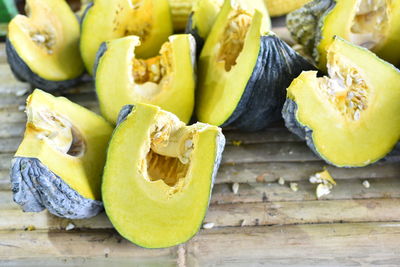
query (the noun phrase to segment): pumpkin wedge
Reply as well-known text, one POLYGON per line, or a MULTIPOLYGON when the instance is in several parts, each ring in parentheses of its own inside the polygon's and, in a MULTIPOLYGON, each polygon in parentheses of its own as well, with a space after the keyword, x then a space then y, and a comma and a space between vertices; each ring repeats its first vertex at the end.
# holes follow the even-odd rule
POLYGON ((26 3, 27 16, 23 15, 16 15, 8 25, 8 33, 6 41, 6 48, 7 58, 14 75, 20 80, 28 82, 34 87, 41 88, 48 91, 61 90, 75 85, 81 80, 80 77, 84 71, 84 67, 79 50, 79 36, 80 34, 79 23, 75 15, 68 5, 64 0, 27 0, 26 3))
POLYGON ((400 136, 400 71, 390 64, 382 60, 371 52, 364 48, 356 46, 336 36, 327 50, 328 69, 329 77, 317 77, 315 72, 303 72, 299 77, 295 79, 287 90, 287 99, 283 111, 283 115, 287 127, 296 134, 306 140, 309 147, 318 155, 331 164, 341 167, 360 167, 373 163, 387 155, 394 147, 399 140, 400 136))
POLYGON ((93 67, 95 62, 96 54, 100 46, 103 42, 131 35, 139 36, 141 41, 141 46, 136 49, 136 54, 143 58, 155 56, 158 52, 161 46, 168 38, 172 34, 173 29, 168 0, 115 0, 111 1, 107 0, 98 0, 88 5, 83 17, 81 26, 82 32, 80 44, 80 48, 86 68, 90 74, 93 74, 93 67))
POLYGON ((383 59, 396 65, 400 63, 400 55, 397 50, 400 44, 400 1, 386 0, 314 0, 303 7, 291 13, 287 17, 287 25, 295 40, 307 47, 310 53, 312 53, 320 68, 325 69, 327 61, 326 57, 327 49, 332 41, 333 36, 337 35, 355 44, 370 49, 383 59))
POLYGON ((112 132, 112 127, 100 116, 62 97, 55 97, 37 89, 27 98, 26 112, 28 117, 24 137, 12 161, 11 174, 12 189, 14 196, 14 201, 21 206, 24 211, 31 212, 38 212, 46 209, 53 214, 62 217, 73 219, 91 218, 102 210, 102 206, 100 190, 102 169, 105 161, 107 145, 112 132))
POLYGON ((177 115, 180 119, 186 123, 190 121, 194 106, 195 82, 195 40, 191 35, 185 34, 176 35, 170 36, 168 41, 161 47, 159 55, 148 59, 141 59, 136 57, 136 49, 141 46, 138 36, 130 36, 114 40, 104 43, 101 47, 97 56, 95 67, 96 71, 95 80, 96 90, 102 114, 109 121, 115 124, 120 110, 124 105, 131 104, 135 104, 139 102, 157 105, 168 111, 172 112, 177 115))
POLYGON ((286 90, 292 80, 300 74, 302 70, 310 70, 316 68, 275 35, 265 30, 265 17, 257 10, 252 13, 248 11, 237 1, 235 5, 230 1, 225 1, 224 5, 216 20, 199 57, 199 78, 196 103, 196 115, 200 121, 224 127, 229 126, 249 131, 262 129, 272 122, 281 118, 281 109, 285 100, 286 90))
POLYGON ((123 237, 140 246, 148 248, 156 248, 173 246, 184 242, 191 238, 200 228, 208 207, 211 191, 218 168, 225 142, 225 138, 218 127, 200 123, 187 126, 171 113, 161 110, 159 107, 145 104, 139 104, 134 106, 125 106, 122 110, 108 150, 107 161, 104 171, 102 189, 105 210, 113 225, 123 237))

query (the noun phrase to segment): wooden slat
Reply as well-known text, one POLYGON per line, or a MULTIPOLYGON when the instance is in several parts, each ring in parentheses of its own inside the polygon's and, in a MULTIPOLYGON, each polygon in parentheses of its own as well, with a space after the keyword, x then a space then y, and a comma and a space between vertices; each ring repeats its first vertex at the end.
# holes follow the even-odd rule
MULTIPOLYGON (((309 201, 316 200, 315 190, 317 186, 306 181, 298 181, 298 186, 299 190, 296 193, 291 190, 288 183, 282 186, 277 183, 253 184, 240 184, 238 194, 232 193, 232 184, 218 184, 214 186, 213 193, 211 200, 211 205, 219 204, 242 203, 270 202, 279 201, 309 201)), ((322 200, 340 200, 361 199, 376 198, 374 199, 393 198, 400 198, 400 178, 382 178, 380 179, 368 179, 371 187, 367 189, 361 184, 363 180, 359 179, 343 180, 339 180, 337 186, 332 190, 330 194, 323 197, 322 200)))
POLYGON ((361 224, 341 224, 307 225, 261 227, 256 228, 252 227, 204 230, 187 244, 186 251, 188 266, 314 266, 373 266, 377 265, 388 266, 398 266, 400 259, 400 223, 365 223, 361 224))
POLYGON ((306 162, 268 162, 263 162, 238 164, 240 163, 224 164, 220 167, 216 181, 216 183, 231 183, 235 182, 242 183, 273 182, 281 177, 288 181, 296 181, 307 180, 312 175, 326 167, 334 178, 338 180, 345 179, 353 179, 388 178, 399 177, 400 171, 400 164, 388 162, 379 162, 363 168, 339 168, 327 165, 328 164, 322 161, 306 162))
MULTIPOLYGON (((232 164, 223 164, 219 170, 216 180, 216 184, 229 183, 239 182, 238 183, 276 182, 279 177, 284 178, 287 182, 302 181, 307 181, 310 176, 327 166, 325 162, 319 161, 302 163, 294 162, 276 162, 248 163, 242 164, 238 163, 232 164)), ((327 167, 336 180, 359 179, 392 178, 398 178, 400 171, 400 163, 381 162, 362 168, 338 168, 331 166, 327 167)), ((0 154, 0 190, 8 189, 9 177, 9 170, 13 154, 10 153, 0 154)))
POLYGON ((39 260, 43 260, 47 258, 71 258, 75 257, 92 258, 131 258, 132 264, 139 263, 154 264, 169 263, 176 262, 176 247, 164 249, 147 249, 141 248, 132 244, 120 236, 112 230, 98 232, 68 232, 22 231, 6 231, 0 232, 0 265, 11 264, 10 260, 31 258, 32 261, 39 260))
POLYGON ((3 64, 7 64, 7 60, 5 48, 5 43, 1 42, 0 42, 0 65, 3 64))
POLYGON ((113 231, 83 231, 61 232, 29 231, 4 231, 0 233, 0 266, 12 266, 24 264, 42 266, 52 266, 56 263, 68 266, 74 266, 88 262, 90 267, 95 262, 101 262, 107 266, 163 266, 176 265, 178 258, 178 248, 182 257, 179 259, 187 264, 180 266, 369 266, 373 265, 392 266, 397 266, 400 261, 400 223, 392 222, 388 223, 368 223, 274 226, 266 227, 239 227, 220 229, 203 230, 185 245, 166 249, 143 249, 129 243, 113 231), (131 264, 126 263, 129 258, 131 264))
POLYGON ((0 79, 1 83, 0 88, 0 95, 5 94, 21 94, 26 91, 30 89, 30 85, 29 84, 17 81, 14 77, 9 66, 5 64, 0 64, 0 79))
MULTIPOLYGON (((297 183, 299 189, 296 193, 291 190, 288 184, 282 186, 277 183, 255 184, 240 184, 239 190, 237 194, 232 193, 232 184, 219 184, 215 185, 212 194, 211 205, 222 204, 256 203, 265 202, 288 202, 292 201, 296 202, 316 200, 315 189, 316 185, 311 184, 307 181, 301 181, 297 183)), ((363 180, 355 179, 339 181, 337 186, 333 189, 329 195, 323 197, 322 200, 341 200, 364 199, 381 199, 400 198, 400 179, 396 178, 381 178, 379 179, 368 179, 371 187, 367 189, 362 184, 363 180)), ((0 191, 0 210, 19 209, 19 206, 13 202, 9 182, 6 190, 0 191)))
MULTIPOLYGON (((224 227, 239 226, 244 223, 246 226, 269 225, 305 224, 314 223, 357 222, 367 222, 400 221, 400 199, 370 199, 348 200, 310 201, 269 202, 211 205, 206 215, 205 222, 214 222, 216 227, 224 227)), ((38 213, 24 213, 13 203, 11 209, 0 209, 0 218, 7 218, 7 220, 0 220, 0 230, 23 229, 32 224, 36 229, 63 229, 71 220, 57 218, 45 211, 38 213)), ((104 213, 87 220, 74 220, 73 222, 77 228, 84 228, 107 229, 112 227, 104 213)))

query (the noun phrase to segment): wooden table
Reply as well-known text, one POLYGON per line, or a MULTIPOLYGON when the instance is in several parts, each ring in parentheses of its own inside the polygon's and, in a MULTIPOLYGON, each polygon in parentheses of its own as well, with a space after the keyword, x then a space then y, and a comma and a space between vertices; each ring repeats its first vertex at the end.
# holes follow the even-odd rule
MULTIPOLYGON (((104 213, 88 220, 70 220, 57 218, 47 212, 35 213, 23 213, 12 200, 9 179, 10 161, 22 137, 25 121, 24 104, 30 85, 15 81, 6 62, 4 43, 0 46, 0 266, 25 266, 33 264, 37 266, 75 266, 79 265, 94 266, 265 266, 363 266, 367 265, 400 266, 400 163, 381 162, 365 168, 350 169, 328 168, 338 184, 330 195, 316 201, 315 186, 308 182, 308 177, 327 165, 315 156, 302 141, 287 131, 281 122, 262 132, 244 134, 236 131, 225 131, 228 142, 205 221, 216 223, 214 228, 200 231, 197 236, 185 244, 167 249, 142 249, 130 243, 117 234, 104 213), (288 182, 297 182, 300 190, 293 192, 288 186, 288 182), (240 183, 238 195, 232 192, 232 183, 240 183), (365 178, 372 184, 369 189, 363 187, 362 182, 365 178), (276 180, 281 177, 287 181, 285 185, 279 185, 276 180), (75 228, 69 231, 65 229, 71 222, 75 228)), ((92 84, 88 83, 63 95, 92 110, 99 112, 92 84)))

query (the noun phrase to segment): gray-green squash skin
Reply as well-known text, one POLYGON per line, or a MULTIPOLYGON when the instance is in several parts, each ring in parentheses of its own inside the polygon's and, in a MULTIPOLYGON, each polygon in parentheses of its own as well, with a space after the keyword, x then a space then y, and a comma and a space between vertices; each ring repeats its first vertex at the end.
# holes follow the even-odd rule
POLYGON ((323 26, 323 18, 334 8, 336 4, 336 0, 315 0, 292 12, 287 15, 286 20, 287 27, 290 32, 292 36, 297 42, 305 47, 307 52, 311 55, 318 61, 319 54, 316 49, 321 39, 321 30, 323 26))
POLYGON ((49 92, 59 91, 63 91, 76 85, 80 83, 82 79, 82 75, 76 78, 68 80, 60 81, 52 81, 41 78, 38 74, 34 73, 18 54, 12 44, 8 38, 6 38, 6 50, 7 60, 14 75, 17 79, 23 82, 28 82, 31 86, 35 88, 39 88, 49 92))
POLYGON ((81 219, 93 217, 103 210, 103 205, 101 201, 87 199, 74 190, 57 175, 49 169, 37 158, 17 157, 13 157, 10 176, 12 186, 13 198, 16 203, 21 206, 24 212, 39 212, 46 209, 51 213, 57 216, 70 219, 81 219))
MULTIPOLYGON (((204 220, 206 213, 207 210, 209 206, 212 194, 211 195, 212 191, 214 185, 216 176, 222 159, 222 155, 225 147, 226 141, 225 137, 222 132, 217 136, 217 147, 215 155, 214 166, 212 175, 212 179, 209 192, 209 198, 208 202, 203 219, 204 220)), ((127 117, 128 116, 134 111, 135 107, 134 105, 126 105, 122 107, 118 116, 116 128, 114 129, 117 129, 119 125, 125 121, 127 117)), ((194 235, 189 237, 188 239, 182 242, 183 244, 192 238, 193 238, 200 229, 202 225, 202 221, 198 226, 198 229, 194 235)), ((143 247, 139 244, 135 244, 137 245, 143 247)), ((107 213, 107 209, 106 207, 106 211, 107 213)))
POLYGON ((286 98, 286 89, 295 78, 299 76, 302 71, 309 70, 316 70, 315 66, 301 56, 283 41, 274 35, 261 36, 261 41, 260 49, 256 64, 242 96, 237 106, 232 114, 229 118, 221 127, 225 127, 229 126, 246 131, 255 131, 263 129, 271 123, 280 119, 282 108, 286 98))
POLYGON ((108 48, 107 47, 107 42, 103 42, 100 46, 96 54, 96 55, 93 68, 93 79, 95 82, 96 78, 96 72, 99 64, 102 57, 106 52, 108 48))
POLYGON ((91 7, 92 8, 94 4, 94 2, 90 2, 86 7, 82 15, 79 19, 81 31, 82 29, 82 24, 87 14, 91 7))
MULTIPOLYGON (((297 113, 298 107, 296 103, 291 99, 287 98, 285 102, 284 106, 282 110, 282 116, 285 122, 285 126, 293 133, 295 134, 303 140, 305 140, 308 147, 318 156, 329 164, 336 166, 331 162, 322 156, 317 150, 314 144, 312 136, 314 132, 310 128, 300 123, 297 119, 297 113)), ((397 144, 390 153, 383 158, 375 162, 400 162, 400 143, 397 144)), ((342 166, 338 166, 336 167, 344 167, 342 166)), ((350 167, 344 166, 348 168, 350 167)))

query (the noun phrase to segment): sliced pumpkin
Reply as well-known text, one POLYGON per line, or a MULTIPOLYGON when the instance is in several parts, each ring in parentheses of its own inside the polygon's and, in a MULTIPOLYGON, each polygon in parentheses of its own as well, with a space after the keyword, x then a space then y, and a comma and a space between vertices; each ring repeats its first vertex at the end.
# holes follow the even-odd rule
POLYGON ((199 229, 207 210, 213 184, 218 168, 225 142, 225 138, 218 127, 200 123, 187 126, 171 113, 162 110, 156 106, 140 104, 133 106, 125 106, 122 111, 108 149, 107 162, 104 170, 102 190, 105 210, 113 225, 123 237, 140 246, 150 248, 156 248, 173 246, 184 242, 191 238, 199 229))
POLYGON ((281 117, 281 109, 285 100, 286 89, 292 79, 298 76, 302 70, 315 69, 312 65, 276 36, 265 31, 263 15, 257 10, 252 13, 243 8, 240 4, 234 6, 230 1, 226 1, 207 39, 199 58, 199 87, 197 91, 197 104, 196 113, 200 121, 220 126, 230 126, 246 130, 258 130, 263 128, 273 121, 281 117))
MULTIPOLYGON (((197 45, 198 51, 200 51, 220 11, 224 2, 223 0, 196 0, 193 4, 193 8, 186 28, 186 32, 191 34, 195 37, 197 45)), ((270 30, 271 26, 271 22, 267 8, 263 0, 237 0, 235 1, 229 0, 230 4, 236 7, 239 7, 244 10, 251 14, 257 9, 263 16, 263 27, 262 25, 264 31, 270 30)))
POLYGON ((52 213, 61 217, 75 219, 92 217, 102 210, 101 196, 100 191, 102 170, 105 162, 107 145, 113 129, 102 117, 62 97, 55 97, 37 89, 27 99, 26 111, 28 118, 24 137, 12 161, 11 175, 12 189, 14 196, 14 201, 20 205, 24 211, 35 212, 41 211, 46 208, 52 213))
POLYGON ((368 165, 382 158, 391 151, 399 140, 400 136, 400 72, 390 64, 382 60, 366 49, 351 44, 337 36, 331 43, 327 53, 329 77, 318 78, 315 72, 304 72, 290 85, 283 113, 286 125, 290 130, 305 139, 314 152, 331 164, 341 167, 359 167, 368 165))
POLYGON ((168 38, 172 34, 173 29, 168 0, 116 0, 112 1, 106 0, 97 0, 91 5, 89 5, 82 20, 82 33, 80 47, 83 59, 88 72, 92 75, 97 51, 103 42, 131 35, 139 36, 142 44, 136 50, 136 54, 142 58, 146 58, 154 56, 157 54, 161 46, 168 38))
POLYGON ((396 65, 400 63, 400 55, 397 51, 400 41, 400 1, 384 0, 315 0, 287 16, 287 25, 293 36, 297 41, 309 48, 320 67, 324 69, 327 63, 326 52, 335 35, 339 36, 353 43, 370 49, 383 59, 396 65))
POLYGON ((115 124, 120 109, 126 104, 147 103, 157 105, 168 111, 172 112, 178 116, 181 120, 187 123, 190 119, 193 111, 194 105, 195 74, 194 70, 195 66, 195 41, 191 35, 183 34, 171 36, 168 42, 164 43, 158 56, 147 59, 140 59, 136 58, 136 50, 140 45, 139 38, 135 36, 131 36, 118 39, 105 43, 100 50, 98 56, 98 61, 96 73, 96 90, 98 97, 102 114, 106 119, 115 124))
POLYGON ((78 20, 73 12, 64 0, 26 0, 26 6, 27 16, 23 15, 18 15, 13 18, 8 26, 8 32, 6 44, 6 49, 8 61, 15 76, 19 79, 30 83, 35 87, 39 87, 49 91, 64 89, 72 86, 78 83, 84 71, 84 67, 79 50, 79 38, 80 32, 78 20))

